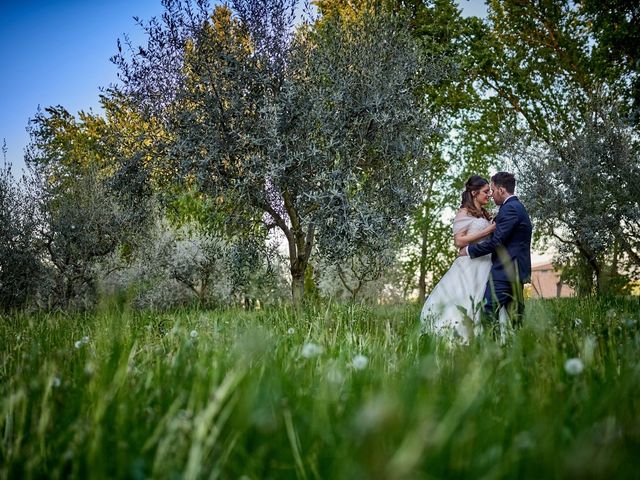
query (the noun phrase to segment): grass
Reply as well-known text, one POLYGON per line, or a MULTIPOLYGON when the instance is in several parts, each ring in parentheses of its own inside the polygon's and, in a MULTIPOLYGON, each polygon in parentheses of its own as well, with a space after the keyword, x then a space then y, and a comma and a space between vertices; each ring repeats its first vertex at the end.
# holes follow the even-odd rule
POLYGON ((640 307, 638 299, 585 299, 528 302, 524 327, 503 346, 481 336, 468 347, 449 347, 437 338, 417 336, 419 306, 377 307, 329 304, 310 307, 298 314, 283 307, 252 312, 189 310, 169 313, 133 312, 114 307, 83 315, 10 316, 1 319, 0 408, 0 478, 245 478, 348 478, 637 478, 640 465, 640 307), (574 376, 565 371, 565 361, 574 357, 582 359, 584 370, 574 376))

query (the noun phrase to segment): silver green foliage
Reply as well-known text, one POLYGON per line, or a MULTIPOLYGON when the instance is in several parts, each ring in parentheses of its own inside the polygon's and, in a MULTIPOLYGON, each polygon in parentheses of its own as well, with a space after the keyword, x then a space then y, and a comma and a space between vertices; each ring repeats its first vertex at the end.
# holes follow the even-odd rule
POLYGON ((551 236, 560 254, 560 262, 566 261, 577 253, 586 261, 596 291, 602 291, 606 288, 604 276, 624 273, 637 279, 640 272, 640 171, 639 145, 637 134, 617 117, 613 108, 594 104, 578 132, 551 145, 527 141, 522 146, 514 161, 520 170, 520 193, 542 232, 551 236))
POLYGON ((396 251, 389 249, 375 255, 359 255, 341 262, 330 262, 323 258, 319 259, 315 269, 318 288, 323 297, 341 301, 364 301, 372 303, 382 302, 387 303, 400 302, 406 298, 401 288, 402 276, 399 265, 396 261, 396 251))
POLYGON ((29 202, 26 194, 24 182, 14 177, 11 164, 6 162, 6 148, 3 144, 3 164, 0 170, 0 311, 15 309, 25 306, 32 297, 36 294, 40 280, 44 272, 33 238, 37 227, 37 220, 33 204, 29 202))
POLYGON ((117 254, 104 264, 101 285, 103 291, 108 294, 127 293, 131 303, 137 309, 153 309, 160 310, 195 304, 204 307, 231 305, 253 306, 257 300, 263 304, 280 300, 286 293, 286 284, 278 268, 279 264, 273 260, 278 254, 265 251, 265 247, 249 243, 242 239, 231 241, 191 224, 176 227, 165 221, 158 221, 148 239, 146 245, 129 264, 123 264, 121 255, 117 254))
POLYGON ((28 201, 36 213, 37 227, 31 239, 38 253, 38 258, 48 274, 39 287, 39 306, 47 308, 91 307, 96 299, 96 286, 100 262, 124 244, 131 246, 135 236, 142 226, 136 214, 119 202, 116 193, 108 189, 102 180, 90 171, 72 178, 56 178, 46 166, 30 163, 27 183, 28 201))
POLYGON ((147 25, 148 47, 115 56, 123 81, 120 90, 134 98, 152 115, 162 119, 173 140, 167 148, 183 179, 194 179, 203 193, 222 200, 229 223, 246 223, 248 219, 282 231, 288 244, 290 268, 294 280, 301 282, 314 244, 321 254, 337 261, 365 251, 371 253, 384 250, 405 224, 408 214, 421 198, 424 173, 429 167, 423 144, 431 128, 430 115, 422 109, 417 87, 439 78, 439 68, 422 55, 409 30, 406 18, 384 9, 348 22, 333 17, 314 23, 296 22, 296 1, 242 0, 231 2, 231 16, 225 8, 217 8, 211 17, 206 4, 168 1, 165 16, 147 25))

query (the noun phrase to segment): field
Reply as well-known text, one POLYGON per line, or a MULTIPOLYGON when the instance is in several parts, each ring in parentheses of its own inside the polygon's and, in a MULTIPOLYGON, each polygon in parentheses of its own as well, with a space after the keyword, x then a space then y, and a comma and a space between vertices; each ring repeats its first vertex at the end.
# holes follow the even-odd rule
POLYGON ((249 312, 238 310, 211 311, 189 310, 168 313, 134 312, 112 304, 90 314, 20 315, 1 318, 0 411, 0 478, 185 478, 417 479, 438 478, 640 478, 640 303, 637 298, 528 301, 525 325, 502 346, 487 337, 476 338, 470 346, 451 347, 440 340, 417 335, 419 306, 316 305, 297 312, 282 307, 249 312))

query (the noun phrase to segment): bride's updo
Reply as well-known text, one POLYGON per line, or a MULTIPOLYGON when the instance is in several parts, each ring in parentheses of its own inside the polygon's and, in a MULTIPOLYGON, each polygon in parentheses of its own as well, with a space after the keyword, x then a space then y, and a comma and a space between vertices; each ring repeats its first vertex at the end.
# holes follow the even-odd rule
POLYGON ((473 200, 473 192, 477 192, 490 182, 478 175, 472 175, 467 181, 465 185, 465 189, 462 195, 462 200, 461 207, 467 210, 468 214, 478 218, 486 218, 487 220, 491 220, 491 216, 487 210, 483 207, 477 208, 473 200))

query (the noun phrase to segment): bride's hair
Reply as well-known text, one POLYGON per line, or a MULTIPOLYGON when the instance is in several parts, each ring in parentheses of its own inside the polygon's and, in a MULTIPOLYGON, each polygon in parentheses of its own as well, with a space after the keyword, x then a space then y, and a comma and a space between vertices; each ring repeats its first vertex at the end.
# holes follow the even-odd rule
POLYGON ((483 207, 477 208, 473 200, 473 193, 483 188, 484 186, 490 184, 487 180, 478 175, 472 175, 467 181, 465 185, 465 189, 462 195, 462 199, 461 208, 465 208, 469 214, 475 217, 482 218, 491 219, 491 216, 487 210, 483 207))

